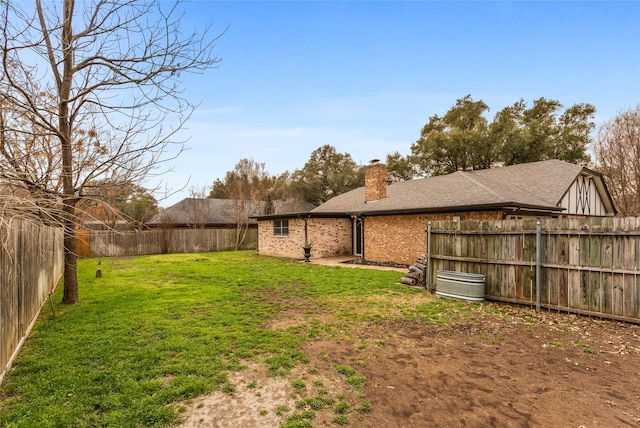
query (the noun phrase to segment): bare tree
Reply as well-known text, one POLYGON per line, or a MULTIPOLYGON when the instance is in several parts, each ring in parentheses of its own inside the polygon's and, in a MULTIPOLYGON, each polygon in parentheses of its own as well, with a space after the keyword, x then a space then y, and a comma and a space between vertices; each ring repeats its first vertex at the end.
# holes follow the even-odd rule
MULTIPOLYGON (((170 251, 174 233, 174 227, 165 227, 160 229, 160 239, 161 253, 166 255, 170 251)), ((175 222, 175 218, 165 212, 160 213, 158 218, 158 222, 162 224, 170 224, 175 222)))
POLYGON ((233 218, 236 225, 235 250, 240 247, 246 236, 251 216, 260 214, 264 214, 265 207, 272 207, 273 203, 270 199, 270 190, 275 179, 269 175, 265 168, 265 164, 256 162, 252 159, 242 158, 235 166, 233 170, 227 172, 224 180, 216 179, 209 197, 228 199, 226 214, 233 218))
POLYGON ((597 165, 605 180, 620 213, 624 216, 640 216, 640 103, 635 108, 622 112, 612 119, 603 123, 600 128, 594 145, 594 149, 597 165))
POLYGON ((43 217, 63 225, 65 233, 64 303, 77 303, 78 293, 74 231, 80 201, 101 195, 102 189, 121 184, 137 184, 152 174, 161 174, 164 163, 181 153, 182 142, 175 140, 175 135, 193 111, 194 105, 184 98, 180 86, 182 72, 202 72, 216 66, 218 60, 211 54, 217 37, 211 37, 208 28, 202 33, 186 33, 177 4, 161 1, 110 0, 45 2, 38 0, 34 3, 0 0, 0 103, 3 120, 0 130, 0 180, 13 189, 12 196, 23 200, 43 217))
POLYGON ((189 222, 189 226, 194 229, 203 228, 210 214, 209 205, 207 198, 208 192, 206 186, 202 185, 203 186, 190 186, 189 191, 190 197, 187 202, 188 202, 187 207, 189 211, 187 215, 189 222))

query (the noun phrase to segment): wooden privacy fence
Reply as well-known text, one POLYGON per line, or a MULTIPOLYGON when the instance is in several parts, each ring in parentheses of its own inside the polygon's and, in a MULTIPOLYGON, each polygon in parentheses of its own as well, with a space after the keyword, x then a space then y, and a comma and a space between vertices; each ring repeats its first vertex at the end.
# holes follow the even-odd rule
MULTIPOLYGON (((640 218, 592 218, 588 219, 541 219, 539 262, 540 306, 545 308, 640 323, 640 218)), ((430 239, 431 266, 429 274, 430 284, 435 284, 437 270, 448 270, 486 275, 485 295, 488 299, 532 305, 536 303, 536 220, 510 220, 506 221, 455 222, 439 221, 430 223, 430 239)))
MULTIPOLYGON (((234 249, 236 240, 236 229, 208 229, 158 229, 139 231, 95 231, 76 233, 78 244, 76 249, 86 248, 85 253, 79 253, 80 256, 91 257, 130 256, 153 254, 185 253, 202 252, 228 251, 234 249)), ((240 249, 257 249, 257 229, 249 229, 240 249)))
POLYGON ((63 232, 61 228, 39 225, 26 220, 0 218, 0 382, 27 336, 37 317, 41 308, 56 285, 63 271, 64 260, 63 251, 63 232))

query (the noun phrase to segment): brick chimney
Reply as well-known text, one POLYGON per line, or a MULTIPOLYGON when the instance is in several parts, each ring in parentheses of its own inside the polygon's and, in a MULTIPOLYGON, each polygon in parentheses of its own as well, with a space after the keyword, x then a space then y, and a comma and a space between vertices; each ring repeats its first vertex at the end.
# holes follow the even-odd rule
POLYGON ((374 201, 386 198, 387 174, 387 169, 385 164, 380 162, 377 158, 369 162, 371 163, 365 167, 365 202, 374 201))

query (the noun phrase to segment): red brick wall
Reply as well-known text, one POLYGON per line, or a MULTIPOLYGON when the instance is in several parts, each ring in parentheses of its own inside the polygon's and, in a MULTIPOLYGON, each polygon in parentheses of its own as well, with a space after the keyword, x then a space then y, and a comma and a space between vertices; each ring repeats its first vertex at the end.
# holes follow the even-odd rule
MULTIPOLYGON (((504 214, 500 211, 482 212, 403 215, 377 216, 364 217, 364 257, 366 261, 412 264, 416 257, 426 252, 426 230, 428 221, 451 220, 458 216, 462 220, 500 220, 504 214)), ((312 243, 312 258, 318 258, 352 254, 352 220, 348 218, 308 218, 307 223, 307 237, 312 243)), ((264 220, 259 222, 258 235, 258 254, 299 259, 303 259, 304 229, 304 219, 289 219, 289 236, 275 236, 273 222, 264 220)))
POLYGON ((364 217, 364 260, 375 262, 392 262, 404 264, 412 264, 418 256, 426 253, 426 230, 428 221, 445 220, 453 220, 455 216, 463 220, 497 220, 502 219, 502 211, 484 212, 400 215, 364 217))
MULTIPOLYGON (((308 218, 307 223, 307 238, 312 244, 311 259, 351 254, 352 248, 352 224, 350 218, 308 218)), ((273 220, 263 220, 259 222, 258 233, 258 254, 265 255, 302 259, 304 254, 302 247, 305 241, 304 232, 304 219, 289 219, 289 236, 274 236, 273 220)))

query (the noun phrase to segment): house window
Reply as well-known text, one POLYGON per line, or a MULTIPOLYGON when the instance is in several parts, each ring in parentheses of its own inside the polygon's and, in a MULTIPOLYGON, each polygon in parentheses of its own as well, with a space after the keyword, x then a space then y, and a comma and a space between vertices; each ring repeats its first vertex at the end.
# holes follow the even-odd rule
POLYGON ((274 235, 279 236, 287 236, 289 233, 289 227, 288 220, 274 220, 274 235))

